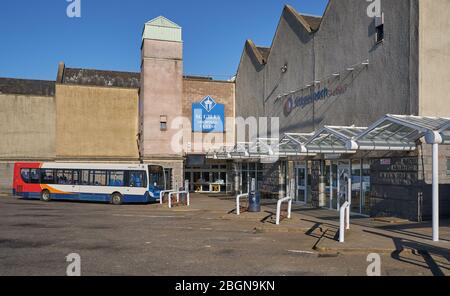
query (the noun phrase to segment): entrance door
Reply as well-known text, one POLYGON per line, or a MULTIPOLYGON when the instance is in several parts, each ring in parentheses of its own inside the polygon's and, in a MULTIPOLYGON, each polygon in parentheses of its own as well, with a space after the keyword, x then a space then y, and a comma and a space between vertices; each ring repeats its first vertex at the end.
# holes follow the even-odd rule
POLYGON ((306 165, 304 165, 296 168, 296 201, 299 202, 307 204, 307 170, 306 165))
POLYGON ((348 200, 348 179, 346 178, 351 178, 350 163, 349 161, 339 161, 338 163, 337 188, 337 206, 336 210, 339 210, 341 205, 346 201, 348 200))
POLYGON ((327 169, 328 173, 329 181, 328 180, 329 185, 327 189, 327 194, 329 197, 329 205, 328 205, 330 210, 336 209, 338 208, 337 204, 338 197, 337 199, 338 193, 338 167, 337 162, 331 160, 327 169))

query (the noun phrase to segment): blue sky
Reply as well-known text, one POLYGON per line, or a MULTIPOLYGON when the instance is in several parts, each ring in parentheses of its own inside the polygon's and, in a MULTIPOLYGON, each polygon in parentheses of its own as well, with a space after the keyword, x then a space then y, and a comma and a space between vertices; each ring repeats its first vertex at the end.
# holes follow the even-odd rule
POLYGON ((67 18, 66 9, 69 4, 66 0, 2 0, 0 5, 0 77, 5 77, 55 80, 58 61, 64 61, 68 67, 126 71, 139 71, 140 61, 140 45, 143 24, 157 16, 163 15, 177 23, 183 27, 184 53, 184 73, 194 75, 210 75, 220 79, 226 79, 235 74, 246 38, 251 39, 258 45, 270 47, 284 4, 290 4, 299 12, 322 16, 328 0, 292 0, 288 2, 280 0, 229 0, 225 1, 203 0, 81 0, 81 18, 67 18))

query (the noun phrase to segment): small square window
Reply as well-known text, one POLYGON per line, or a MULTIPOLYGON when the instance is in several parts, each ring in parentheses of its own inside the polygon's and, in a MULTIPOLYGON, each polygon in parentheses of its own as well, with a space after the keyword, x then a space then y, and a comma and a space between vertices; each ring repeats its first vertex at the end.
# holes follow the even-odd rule
POLYGON ((450 157, 448 157, 447 160, 447 174, 450 175, 450 157))
POLYGON ((384 28, 385 18, 384 13, 381 13, 381 16, 379 16, 375 17, 375 28, 376 38, 376 42, 379 43, 383 42, 385 37, 384 28))
POLYGON ((160 130, 163 131, 167 131, 167 116, 163 115, 161 116, 160 117, 160 130))
POLYGON ((379 43, 384 41, 384 25, 382 24, 376 27, 376 42, 379 43))

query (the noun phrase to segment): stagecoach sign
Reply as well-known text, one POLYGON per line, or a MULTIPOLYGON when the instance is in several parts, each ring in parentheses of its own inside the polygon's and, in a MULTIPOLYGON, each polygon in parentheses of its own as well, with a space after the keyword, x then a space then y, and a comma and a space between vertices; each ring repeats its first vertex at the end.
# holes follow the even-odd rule
POLYGON ((224 113, 225 108, 223 104, 218 104, 211 96, 207 96, 201 100, 200 103, 196 103, 192 104, 192 124, 193 132, 206 133, 224 133, 224 113))

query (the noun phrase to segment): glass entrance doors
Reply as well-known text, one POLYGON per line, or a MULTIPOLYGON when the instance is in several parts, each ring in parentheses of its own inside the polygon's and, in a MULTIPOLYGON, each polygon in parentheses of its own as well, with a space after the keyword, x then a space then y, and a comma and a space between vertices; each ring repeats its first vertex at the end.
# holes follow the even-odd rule
POLYGON ((228 169, 227 164, 223 163, 217 164, 207 164, 202 166, 194 167, 185 167, 185 180, 189 180, 189 189, 191 192, 208 193, 227 193, 231 191, 232 184, 229 179, 228 169))
POLYGON ((330 209, 335 210, 339 210, 341 204, 347 200, 348 183, 345 177, 350 175, 350 161, 343 160, 345 161, 327 161, 326 175, 327 179, 326 181, 327 201, 327 205, 330 209))
POLYGON ((297 168, 296 169, 296 202, 307 203, 307 199, 308 195, 307 188, 308 183, 307 182, 307 176, 308 174, 306 164, 295 167, 297 168))
POLYGON ((338 171, 338 167, 337 162, 331 161, 327 161, 326 164, 326 203, 330 210, 331 209, 337 209, 337 194, 338 190, 337 186, 338 182, 337 179, 338 171))
POLYGON ((345 201, 348 201, 348 178, 351 178, 350 161, 338 161, 338 166, 337 193, 337 206, 336 210, 339 210, 341 205, 345 203, 345 201))
POLYGON ((351 191, 351 212, 359 214, 368 214, 368 197, 370 193, 370 162, 367 160, 361 160, 358 159, 354 160, 326 161, 327 185, 326 189, 327 193, 327 201, 329 204, 329 208, 333 210, 338 210, 343 203, 348 200, 348 180, 346 176, 350 177, 352 182, 351 191))
POLYGON ((251 183, 253 179, 255 180, 256 190, 260 190, 262 186, 263 180, 263 170, 264 172, 263 164, 259 163, 242 163, 240 164, 241 168, 240 169, 241 173, 240 184, 241 192, 244 193, 248 193, 251 189, 251 183))

